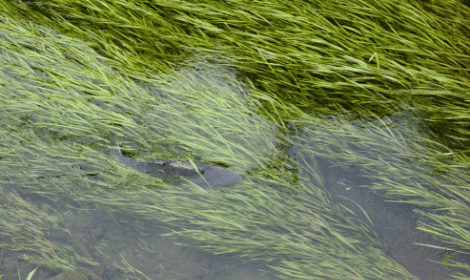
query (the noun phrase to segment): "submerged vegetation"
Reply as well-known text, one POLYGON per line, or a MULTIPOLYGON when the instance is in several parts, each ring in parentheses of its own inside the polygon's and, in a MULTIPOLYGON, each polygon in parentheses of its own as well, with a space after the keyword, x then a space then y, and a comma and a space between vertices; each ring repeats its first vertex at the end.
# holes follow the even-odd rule
MULTIPOLYGON (((58 272, 72 270, 83 264, 98 268, 101 264, 66 227, 65 209, 100 209, 112 216, 120 212, 139 232, 153 222, 165 222, 172 230, 171 236, 182 236, 187 244, 212 254, 225 254, 268 265, 280 279, 416 279, 423 275, 414 275, 388 253, 389 246, 375 231, 372 206, 359 205, 352 195, 348 197, 360 210, 347 206, 334 188, 370 193, 412 207, 418 220, 416 230, 443 243, 435 249, 443 254, 436 260, 444 272, 468 280, 470 267, 463 257, 470 249, 469 217, 470 117, 470 8, 455 0, 414 1, 206 1, 88 1, 72 0, 22 1, 0 0, 0 140, 0 249, 25 252, 21 259, 58 272), (205 190, 184 179, 173 184, 123 166, 111 151, 114 141, 119 141, 126 154, 140 160, 182 160, 218 163, 241 175, 242 180, 236 185, 205 190), (53 236, 52 231, 65 232, 76 243, 79 253, 53 236), (346 183, 342 175, 357 171, 365 180, 360 186, 346 183)), ((153 279, 138 263, 100 245, 94 248, 130 279, 153 279)), ((152 250, 142 241, 142 252, 152 250)))

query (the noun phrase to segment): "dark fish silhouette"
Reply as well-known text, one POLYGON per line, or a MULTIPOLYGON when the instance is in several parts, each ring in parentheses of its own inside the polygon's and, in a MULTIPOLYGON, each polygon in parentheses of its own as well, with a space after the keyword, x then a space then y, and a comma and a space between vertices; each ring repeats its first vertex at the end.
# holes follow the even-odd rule
POLYGON ((238 174, 231 170, 214 164, 195 163, 197 171, 190 162, 177 160, 173 161, 166 161, 160 160, 149 162, 138 161, 131 157, 124 156, 119 149, 113 149, 113 153, 118 157, 121 163, 137 171, 151 175, 158 178, 166 178, 182 176, 186 178, 204 189, 210 189, 215 186, 231 185, 239 182, 241 178, 238 174))

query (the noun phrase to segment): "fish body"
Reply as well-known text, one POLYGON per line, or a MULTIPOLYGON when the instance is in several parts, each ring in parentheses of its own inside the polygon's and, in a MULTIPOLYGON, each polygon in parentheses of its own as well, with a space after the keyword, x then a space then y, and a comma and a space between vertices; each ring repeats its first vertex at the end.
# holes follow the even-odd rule
POLYGON ((113 153, 118 157, 121 163, 137 171, 148 174, 161 179, 182 176, 204 189, 209 189, 215 186, 230 185, 238 183, 241 179, 241 178, 238 174, 231 170, 214 164, 196 163, 195 162, 196 170, 190 162, 180 160, 166 161, 160 160, 148 162, 138 161, 131 157, 124 156, 119 149, 113 149, 113 153))
POLYGON ((98 276, 92 271, 88 269, 80 268, 78 268, 72 271, 67 271, 60 274, 50 279, 51 280, 103 280, 102 278, 98 276))

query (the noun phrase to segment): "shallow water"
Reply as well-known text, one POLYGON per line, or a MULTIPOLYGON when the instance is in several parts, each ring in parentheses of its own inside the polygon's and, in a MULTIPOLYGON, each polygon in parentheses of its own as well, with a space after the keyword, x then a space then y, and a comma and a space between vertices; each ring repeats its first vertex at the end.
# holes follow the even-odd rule
MULTIPOLYGON (((328 189, 334 196, 336 202, 344 205, 355 212, 365 223, 370 224, 359 208, 348 200, 338 196, 342 196, 350 199, 359 204, 367 213, 373 224, 373 228, 380 238, 385 241, 387 248, 386 253, 390 256, 403 267, 412 274, 423 280, 434 280, 451 279, 450 274, 458 272, 469 274, 465 270, 454 268, 447 266, 442 263, 443 255, 443 250, 416 245, 413 243, 418 243, 429 244, 437 246, 445 246, 445 244, 433 238, 428 234, 424 232, 416 230, 418 217, 412 210, 418 208, 407 204, 401 203, 385 202, 386 199, 373 193, 369 190, 360 186, 368 185, 368 181, 360 176, 360 172, 347 172, 339 168, 331 167, 326 161, 323 162, 325 178, 327 182, 328 189), (347 177, 348 185, 339 184, 339 182, 347 177)), ((454 259, 465 263, 470 263, 470 258, 463 255, 454 259)))

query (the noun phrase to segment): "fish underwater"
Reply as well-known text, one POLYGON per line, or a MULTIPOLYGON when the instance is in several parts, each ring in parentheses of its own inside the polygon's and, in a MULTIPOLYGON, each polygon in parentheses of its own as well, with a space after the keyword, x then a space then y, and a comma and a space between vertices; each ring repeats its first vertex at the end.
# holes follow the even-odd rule
POLYGON ((90 280, 88 279, 95 280, 103 280, 102 278, 98 276, 92 271, 88 269, 80 268, 70 271, 64 272, 50 279, 51 280, 90 280))
MULTIPOLYGON (((204 189, 211 189, 217 186, 226 186, 238 183, 241 179, 240 175, 231 170, 214 164, 198 163, 194 163, 197 168, 196 170, 189 161, 174 160, 170 161, 159 160, 148 162, 135 160, 134 158, 123 155, 120 149, 113 149, 113 153, 118 157, 121 163, 137 171, 162 179, 169 178, 183 177, 194 183, 204 189)), ((115 147, 119 147, 117 143, 115 143, 115 147)))

